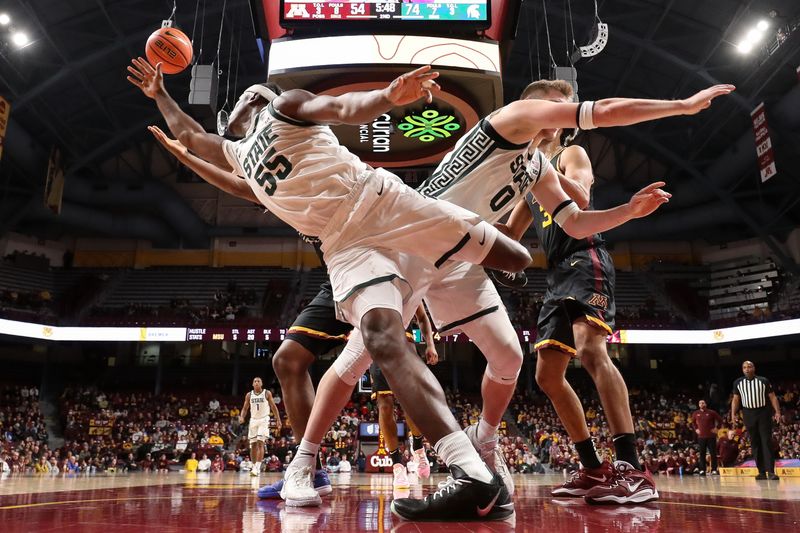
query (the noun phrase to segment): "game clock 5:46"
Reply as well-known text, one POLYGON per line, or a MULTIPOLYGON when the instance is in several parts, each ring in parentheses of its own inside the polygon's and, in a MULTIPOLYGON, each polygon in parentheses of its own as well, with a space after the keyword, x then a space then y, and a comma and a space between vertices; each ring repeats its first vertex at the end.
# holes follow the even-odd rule
POLYGON ((427 0, 384 1, 380 0, 348 1, 307 1, 281 0, 281 26, 288 28, 295 28, 313 25, 318 28, 328 22, 333 26, 342 26, 353 25, 373 30, 396 29, 424 22, 429 30, 431 23, 441 23, 450 29, 454 24, 467 29, 484 29, 489 27, 491 14, 490 0, 455 0, 438 2, 427 0))

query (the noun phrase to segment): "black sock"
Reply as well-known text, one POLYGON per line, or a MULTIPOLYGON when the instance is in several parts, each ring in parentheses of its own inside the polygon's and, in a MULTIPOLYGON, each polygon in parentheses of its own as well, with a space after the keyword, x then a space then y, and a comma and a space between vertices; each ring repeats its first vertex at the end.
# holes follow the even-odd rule
POLYGON ((395 449, 390 451, 389 453, 391 457, 394 464, 402 464, 402 456, 398 448, 395 449))
POLYGON ((602 465, 597 455, 592 439, 589 438, 583 441, 574 443, 574 445, 578 453, 581 462, 584 468, 593 469, 598 468, 602 465))
POLYGON ((412 435, 412 447, 414 451, 418 450, 423 448, 423 437, 420 435, 412 435))
POLYGON ((636 447, 635 435, 631 433, 625 433, 621 434, 613 435, 613 440, 616 458, 618 460, 624 461, 632 465, 636 470, 643 470, 638 458, 636 447))

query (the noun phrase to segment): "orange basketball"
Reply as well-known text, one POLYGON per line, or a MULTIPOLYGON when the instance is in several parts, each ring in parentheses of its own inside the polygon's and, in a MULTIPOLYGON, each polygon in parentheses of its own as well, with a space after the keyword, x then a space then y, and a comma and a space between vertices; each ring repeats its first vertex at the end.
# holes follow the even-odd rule
POLYGON ((193 54, 192 44, 186 34, 176 28, 166 27, 157 30, 151 34, 146 43, 146 56, 150 64, 154 66, 162 62, 162 72, 166 74, 176 74, 184 70, 191 62, 193 54))

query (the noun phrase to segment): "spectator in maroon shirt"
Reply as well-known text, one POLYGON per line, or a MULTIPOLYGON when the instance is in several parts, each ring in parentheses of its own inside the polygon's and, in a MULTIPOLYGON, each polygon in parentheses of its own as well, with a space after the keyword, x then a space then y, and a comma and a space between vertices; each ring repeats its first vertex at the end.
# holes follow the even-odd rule
POLYGON ((739 444, 734 438, 734 431, 729 430, 726 436, 723 436, 719 441, 717 445, 717 452, 723 467, 731 467, 735 466, 739 453, 739 444))
POLYGON ((165 454, 162 454, 159 459, 158 462, 158 472, 168 472, 169 470, 169 462, 165 454))
POLYGON ((150 453, 147 453, 144 460, 141 461, 141 466, 143 471, 148 472, 152 471, 153 469, 154 464, 150 453))
POLYGON ((222 472, 224 469, 224 463, 222 459, 219 455, 215 455, 211 465, 211 472, 222 472))
POLYGON ((723 426, 723 421, 720 415, 716 411, 707 408, 707 404, 705 400, 700 400, 698 404, 699 409, 692 414, 691 418, 691 422, 695 429, 699 446, 699 475, 706 476, 706 453, 710 451, 711 459, 711 475, 718 475, 716 432, 716 428, 723 426))

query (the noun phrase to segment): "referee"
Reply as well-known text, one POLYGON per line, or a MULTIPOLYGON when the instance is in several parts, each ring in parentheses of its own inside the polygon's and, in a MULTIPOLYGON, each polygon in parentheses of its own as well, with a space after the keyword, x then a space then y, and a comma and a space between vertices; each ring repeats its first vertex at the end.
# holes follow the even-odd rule
POLYGON ((767 404, 768 396, 774 412, 773 417, 776 423, 780 423, 780 409, 778 400, 768 379, 764 377, 755 375, 755 365, 750 361, 745 361, 742 366, 744 376, 739 378, 734 382, 731 412, 732 426, 736 426, 740 405, 742 408, 744 424, 750 436, 752 449, 758 470, 757 480, 778 480, 779 478, 774 472, 775 458, 772 446, 772 421, 767 404))

